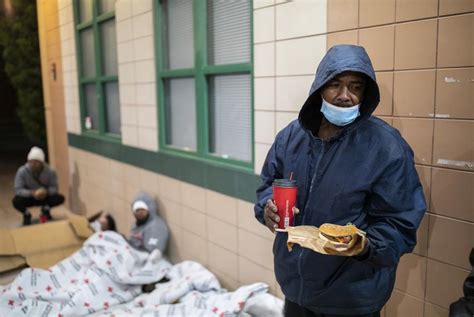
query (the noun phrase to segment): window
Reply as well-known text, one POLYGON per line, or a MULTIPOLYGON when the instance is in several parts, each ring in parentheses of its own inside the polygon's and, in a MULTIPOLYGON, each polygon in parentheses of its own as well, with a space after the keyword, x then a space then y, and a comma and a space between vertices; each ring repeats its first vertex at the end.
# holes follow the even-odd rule
POLYGON ((78 49, 78 62, 79 90, 81 105, 82 131, 89 131, 94 134, 104 135, 119 137, 121 133, 120 104, 119 99, 116 35, 115 16, 114 8, 116 0, 74 0, 74 7, 76 26, 76 41, 78 49))
POLYGON ((229 162, 233 165, 252 167, 253 158, 252 59, 251 17, 252 13, 251 0, 228 1, 224 0, 159 0, 157 4, 157 66, 160 112, 160 148, 169 151, 217 161, 229 162))

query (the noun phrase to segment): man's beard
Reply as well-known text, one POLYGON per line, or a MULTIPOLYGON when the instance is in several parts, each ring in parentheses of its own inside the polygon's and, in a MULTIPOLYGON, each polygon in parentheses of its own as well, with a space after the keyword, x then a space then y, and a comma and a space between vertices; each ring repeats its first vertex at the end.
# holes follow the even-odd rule
POLYGON ((35 178, 39 178, 40 175, 43 170, 43 167, 39 168, 34 168, 36 169, 31 168, 31 171, 33 175, 35 178))
POLYGON ((136 225, 139 226, 143 225, 144 224, 148 221, 150 215, 149 214, 143 219, 136 219, 136 225))

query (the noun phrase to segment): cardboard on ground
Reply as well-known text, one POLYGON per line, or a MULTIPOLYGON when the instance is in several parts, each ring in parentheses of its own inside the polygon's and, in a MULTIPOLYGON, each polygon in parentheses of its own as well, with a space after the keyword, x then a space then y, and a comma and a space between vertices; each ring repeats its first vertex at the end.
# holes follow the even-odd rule
POLYGON ((45 269, 50 267, 72 254, 81 247, 83 243, 93 232, 89 226, 88 218, 74 215, 70 215, 68 219, 11 229, 0 229, 0 273, 26 266, 45 269))

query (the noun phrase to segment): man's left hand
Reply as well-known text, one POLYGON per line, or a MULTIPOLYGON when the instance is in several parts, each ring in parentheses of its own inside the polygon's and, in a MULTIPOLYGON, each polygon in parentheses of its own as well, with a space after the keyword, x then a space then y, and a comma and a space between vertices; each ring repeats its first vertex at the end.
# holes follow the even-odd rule
MULTIPOLYGON (((327 252, 327 254, 331 255, 348 256, 347 254, 349 253, 355 253, 349 256, 355 256, 361 257, 365 255, 369 250, 369 242, 368 238, 365 238, 363 244, 364 242, 364 244, 363 248, 359 251, 357 252, 353 252, 355 248, 360 248, 360 244, 361 242, 360 240, 356 242, 353 246, 346 250, 342 251, 334 249, 330 247, 325 246, 323 251, 327 252)), ((357 239, 362 239, 359 237, 357 237, 357 239)))
POLYGON ((42 188, 37 189, 34 194, 35 199, 40 200, 44 200, 47 196, 47 190, 45 188, 41 187, 42 188))

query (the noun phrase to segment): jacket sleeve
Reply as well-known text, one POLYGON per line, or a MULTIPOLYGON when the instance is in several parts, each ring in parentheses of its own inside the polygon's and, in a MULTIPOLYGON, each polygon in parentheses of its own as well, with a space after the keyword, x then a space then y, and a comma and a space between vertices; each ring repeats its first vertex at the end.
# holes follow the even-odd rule
POLYGON ((155 226, 149 226, 143 234, 143 244, 146 251, 151 252, 155 249, 159 249, 163 253, 165 252, 167 244, 169 237, 169 230, 167 226, 162 219, 158 219, 155 226))
POLYGON ((25 179, 27 175, 26 174, 26 170, 22 168, 20 168, 16 174, 14 182, 15 192, 16 196, 27 197, 32 197, 32 190, 26 188, 26 184, 25 179))
POLYGON ((426 210, 426 205, 422 187, 415 169, 413 158, 413 152, 406 144, 401 150, 403 154, 390 162, 373 186, 371 198, 368 203, 367 218, 368 222, 367 235, 369 242, 368 252, 356 259, 370 262, 377 266, 395 266, 403 254, 411 252, 416 244, 416 234, 417 230, 426 210))
POLYGON ((50 172, 49 183, 47 189, 49 195, 56 194, 58 189, 58 186, 57 175, 55 171, 51 169, 50 172))
POLYGON ((282 149, 280 145, 281 143, 280 137, 281 132, 276 138, 273 144, 268 153, 262 169, 261 175, 260 175, 262 182, 256 192, 257 196, 257 202, 254 207, 255 216, 260 223, 264 224, 264 208, 267 201, 273 197, 272 188, 272 183, 274 179, 282 178, 282 161, 278 158, 282 157, 282 149))
POLYGON ((129 244, 134 248, 139 250, 144 248, 143 247, 142 244, 143 244, 141 239, 139 239, 135 236, 136 232, 135 233, 133 227, 131 230, 128 238, 126 238, 129 244))

